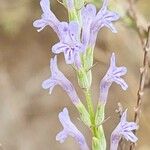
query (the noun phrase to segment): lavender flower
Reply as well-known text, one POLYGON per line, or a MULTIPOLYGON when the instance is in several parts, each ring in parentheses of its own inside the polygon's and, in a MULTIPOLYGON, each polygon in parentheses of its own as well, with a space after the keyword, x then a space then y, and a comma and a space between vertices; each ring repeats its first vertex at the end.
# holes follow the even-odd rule
POLYGON ((126 67, 116 67, 115 60, 115 55, 113 52, 111 58, 110 66, 106 74, 103 78, 100 83, 100 98, 99 96, 100 101, 104 104, 106 103, 109 89, 113 82, 117 83, 118 84, 122 87, 123 90, 125 90, 129 87, 128 86, 125 81, 120 77, 124 75, 125 75, 127 71, 126 67))
POLYGON ((103 2, 103 6, 102 7, 96 15, 96 9, 94 5, 90 4, 89 4, 85 7, 82 10, 82 18, 84 27, 83 27, 85 31, 83 35, 83 40, 85 37, 87 41, 85 42, 89 42, 89 45, 92 46, 95 44, 96 38, 99 30, 103 27, 108 27, 111 31, 115 33, 117 32, 115 28, 112 23, 112 22, 117 20, 119 19, 119 15, 117 13, 107 10, 108 2, 108 0, 104 0, 103 2), (89 35, 90 33, 90 37, 89 35), (89 38, 86 38, 87 37, 89 38))
POLYGON ((56 135, 56 140, 60 142, 61 143, 63 143, 68 136, 71 136, 79 143, 80 147, 81 150, 89 150, 89 149, 86 143, 84 136, 82 134, 71 121, 69 116, 67 108, 64 108, 62 112, 59 113, 59 119, 64 129, 56 135))
POLYGON ((67 64, 75 64, 79 69, 81 66, 80 53, 83 53, 84 51, 84 47, 82 43, 80 42, 79 38, 80 32, 80 28, 77 22, 73 21, 72 20, 69 24, 65 22, 60 23, 60 25, 58 27, 60 34, 61 38, 60 42, 59 42, 52 47, 52 49, 53 53, 57 54, 63 52, 65 57, 65 60, 67 64))
POLYGON ((49 25, 50 26, 52 27, 55 32, 59 35, 58 30, 57 28, 59 23, 60 23, 59 21, 50 9, 50 1, 48 0, 41 0, 40 3, 43 13, 41 17, 41 19, 39 19, 35 21, 34 20, 33 26, 39 29, 37 31, 39 32, 45 28, 45 26, 49 25))
POLYGON ((61 71, 60 72, 57 66, 57 56, 55 56, 55 57, 51 59, 50 64, 51 73, 51 77, 43 82, 42 85, 43 88, 45 89, 49 89, 49 91, 50 95, 52 91, 54 87, 54 86, 58 84, 59 85, 65 90, 74 104, 77 105, 80 101, 76 92, 75 89, 70 81, 65 77, 61 71))
POLYGON ((117 150, 119 141, 120 141, 122 137, 126 139, 128 141, 130 141, 134 143, 137 142, 138 138, 134 135, 132 131, 135 130, 139 129, 138 128, 138 125, 134 122, 127 122, 127 108, 124 113, 122 115, 120 122, 116 128, 114 130, 111 135, 111 145, 110 150, 117 150))

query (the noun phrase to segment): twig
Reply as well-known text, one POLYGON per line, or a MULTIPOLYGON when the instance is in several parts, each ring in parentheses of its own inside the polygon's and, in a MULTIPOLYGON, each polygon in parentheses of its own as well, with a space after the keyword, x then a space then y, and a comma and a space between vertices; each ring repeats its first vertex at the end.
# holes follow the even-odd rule
MULTIPOLYGON (((141 111, 142 97, 144 93, 145 79, 147 74, 148 64, 149 63, 148 60, 148 51, 150 51, 150 25, 148 28, 146 42, 145 44, 145 39, 143 38, 142 31, 143 29, 139 26, 138 21, 137 13, 134 7, 134 1, 132 0, 128 0, 129 4, 129 16, 135 23, 137 32, 141 41, 142 46, 143 48, 144 54, 143 61, 143 65, 140 70, 140 80, 139 87, 137 95, 138 96, 137 98, 137 102, 135 110, 134 118, 134 122, 138 124, 139 123, 141 111)), ((135 144, 132 143, 130 146, 130 150, 135 150, 135 144)), ((136 134, 136 130, 135 129, 134 134, 136 134)))
MULTIPOLYGON (((145 79, 147 74, 148 64, 148 52, 150 49, 150 25, 148 28, 148 34, 146 43, 144 47, 144 53, 143 64, 143 68, 142 66, 141 71, 140 82, 138 92, 137 96, 138 94, 137 104, 135 109, 134 122, 136 122, 138 124, 139 122, 141 110, 142 98, 142 97, 144 93, 145 79)), ((130 150, 135 149, 135 145, 133 143, 130 147, 130 150)), ((136 130, 135 129, 134 134, 136 134, 136 130)))

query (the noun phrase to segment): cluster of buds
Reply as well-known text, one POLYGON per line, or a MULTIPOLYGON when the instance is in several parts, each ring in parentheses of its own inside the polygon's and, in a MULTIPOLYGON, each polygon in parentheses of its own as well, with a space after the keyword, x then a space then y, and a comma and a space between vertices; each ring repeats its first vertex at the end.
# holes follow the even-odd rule
MULTIPOLYGON (((41 84, 44 89, 49 89, 50 95, 55 85, 60 85, 68 95, 71 101, 77 109, 84 124, 90 128, 92 132, 92 150, 106 150, 106 141, 102 123, 105 118, 105 106, 107 102, 109 89, 113 82, 119 84, 123 90, 127 90, 128 86, 121 76, 125 75, 127 71, 126 67, 116 67, 115 54, 113 53, 111 57, 110 66, 106 74, 103 78, 100 83, 100 90, 98 104, 96 110, 94 109, 91 94, 92 73, 90 69, 93 65, 93 54, 97 36, 98 33, 101 28, 105 27, 109 28, 112 32, 116 33, 117 31, 113 25, 112 22, 116 21, 120 18, 118 14, 109 10, 108 9, 108 0, 104 0, 101 8, 97 13, 95 5, 89 3, 85 4, 86 0, 63 0, 63 4, 68 10, 69 22, 59 21, 50 8, 50 0, 41 0, 40 3, 43 13, 40 19, 34 21, 33 26, 36 27, 38 32, 42 30, 47 26, 50 26, 55 32, 59 38, 59 42, 52 46, 52 51, 56 56, 50 60, 50 64, 51 76, 41 84), (58 68, 57 63, 57 55, 63 52, 66 64, 72 65, 75 68, 79 86, 80 86, 84 93, 87 104, 87 109, 83 104, 78 95, 73 85, 58 68)), ((65 141, 68 136, 72 136, 76 140, 79 145, 81 150, 89 150, 89 144, 87 144, 84 136, 71 121, 69 115, 67 108, 64 108, 62 112, 59 113, 59 119, 64 129, 56 135, 56 140, 61 143, 65 141)), ((110 150, 117 150, 118 144, 122 137, 132 142, 136 142, 137 138, 132 132, 132 130, 136 130, 139 127, 133 122, 127 122, 126 119, 127 114, 127 110, 125 110, 118 125, 112 133, 110 143, 110 150)))

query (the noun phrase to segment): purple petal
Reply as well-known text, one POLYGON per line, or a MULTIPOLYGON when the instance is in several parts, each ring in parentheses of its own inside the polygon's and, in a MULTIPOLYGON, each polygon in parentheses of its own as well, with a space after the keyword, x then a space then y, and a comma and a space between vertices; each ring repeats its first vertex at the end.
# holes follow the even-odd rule
POLYGON ((110 22, 113 20, 114 21, 118 20, 120 17, 117 13, 110 11, 107 10, 105 13, 105 17, 104 15, 105 21, 110 22))
POLYGON ((60 132, 56 135, 56 141, 59 141, 60 143, 64 143, 64 142, 67 137, 68 136, 64 130, 60 132))
POLYGON ((128 133, 124 134, 125 139, 128 141, 130 141, 134 143, 137 142, 138 138, 131 132, 126 132, 128 133))
POLYGON ((127 125, 126 124, 124 128, 123 126, 124 130, 128 131, 129 130, 134 130, 138 129, 138 127, 136 123, 134 122, 128 122, 127 125))
POLYGON ((57 66, 57 56, 53 57, 55 58, 51 58, 50 63, 50 67, 51 73, 53 77, 62 76, 62 74, 59 70, 57 66))
POLYGON ((43 81, 42 86, 44 89, 49 89, 49 93, 51 94, 53 89, 56 84, 56 82, 51 79, 46 79, 48 80, 43 81))
POLYGON ((121 87, 123 90, 127 90, 128 86, 127 84, 123 79, 119 77, 118 79, 118 77, 114 77, 114 82, 121 86, 121 87))
POLYGON ((48 14, 50 10, 50 1, 48 0, 41 0, 40 3, 42 9, 45 14, 48 14))
POLYGON ((125 75, 127 72, 127 68, 122 66, 123 67, 117 67, 117 69, 115 69, 114 73, 116 77, 117 75, 117 77, 125 75))
POLYGON ((60 43, 56 43, 52 48, 52 52, 56 54, 58 54, 65 51, 68 47, 69 50, 69 48, 67 44, 63 44, 62 42, 58 42, 60 43))
POLYGON ((96 7, 92 4, 88 4, 85 8, 84 6, 81 12, 83 23, 85 23, 83 22, 87 23, 87 21, 92 21, 96 15, 96 7))
POLYGON ((61 22, 58 27, 58 29, 60 33, 61 38, 59 38, 63 41, 68 41, 64 39, 66 39, 67 38, 68 40, 68 37, 69 26, 67 22, 61 22))
POLYGON ((69 30, 70 36, 73 42, 74 40, 74 42, 77 41, 78 41, 80 33, 80 31, 79 24, 77 22, 73 21, 72 20, 69 24, 69 30))
POLYGON ((110 29, 113 33, 117 33, 117 31, 113 24, 110 22, 108 23, 104 23, 104 27, 105 26, 110 29))
POLYGON ((70 47, 68 50, 64 51, 65 60, 67 64, 73 64, 74 62, 74 54, 73 49, 72 51, 70 47))
POLYGON ((103 10, 107 10, 107 8, 109 0, 103 0, 102 10, 103 8, 103 10))
POLYGON ((91 26, 93 20, 96 15, 96 7, 94 5, 90 4, 88 4, 85 8, 84 6, 81 12, 83 24, 82 35, 82 42, 85 46, 86 48, 89 43, 90 36, 91 26))
POLYGON ((120 122, 123 124, 125 124, 127 120, 127 108, 123 113, 121 117, 120 122))
POLYGON ((39 32, 45 28, 46 25, 47 27, 47 23, 42 19, 41 19, 34 21, 33 24, 33 26, 40 29, 36 30, 39 32))
POLYGON ((68 121, 70 121, 69 113, 68 112, 67 108, 64 108, 62 112, 59 113, 59 119, 62 124, 64 124, 68 121))
POLYGON ((79 143, 80 147, 81 150, 89 150, 89 149, 86 143, 84 136, 82 134, 71 121, 69 115, 67 108, 64 108, 62 112, 59 113, 59 119, 64 129, 56 135, 56 140, 60 141, 61 143, 64 142, 65 139, 69 136, 71 136, 79 143))
POLYGON ((75 66, 79 69, 80 67, 81 69, 81 59, 79 53, 76 53, 74 57, 75 66))

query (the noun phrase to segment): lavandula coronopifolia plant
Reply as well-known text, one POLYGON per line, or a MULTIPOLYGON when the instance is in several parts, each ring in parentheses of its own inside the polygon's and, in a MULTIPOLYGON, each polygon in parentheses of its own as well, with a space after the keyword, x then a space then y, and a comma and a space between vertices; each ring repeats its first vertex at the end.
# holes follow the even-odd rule
MULTIPOLYGON (((41 0, 40 3, 43 13, 40 19, 35 21, 33 24, 39 31, 43 30, 45 26, 50 26, 56 33, 58 37, 59 41, 52 46, 52 52, 57 55, 60 53, 64 53, 65 62, 73 67, 76 71, 78 83, 82 90, 85 95, 85 100, 87 104, 87 108, 83 104, 78 95, 73 85, 64 75, 57 67, 57 56, 51 58, 50 65, 51 74, 50 78, 46 80, 41 84, 44 89, 49 89, 50 95, 55 85, 60 85, 68 95, 74 105, 77 109, 80 114, 80 117, 84 124, 89 127, 92 134, 92 150, 106 150, 106 141, 104 132, 103 128, 103 124, 105 113, 105 106, 107 102, 108 94, 111 84, 114 82, 120 85, 124 91, 128 86, 124 80, 120 77, 126 74, 127 70, 125 67, 116 67, 115 54, 113 53, 111 57, 110 66, 106 74, 103 78, 100 83, 100 94, 96 110, 94 109, 93 102, 91 95, 91 91, 92 75, 91 69, 93 65, 93 54, 97 35, 99 31, 102 27, 106 27, 115 33, 117 32, 115 28, 112 23, 113 22, 119 20, 119 15, 116 13, 108 10, 108 0, 104 0, 101 8, 96 14, 96 7, 92 4, 84 5, 85 0, 63 0, 63 5, 67 8, 68 14, 68 22, 64 22, 59 21, 50 8, 50 0, 41 0)), ((59 113, 59 119, 63 127, 63 130, 57 134, 56 139, 57 141, 64 142, 68 136, 72 136, 79 144, 81 150, 88 150, 90 144, 87 144, 85 138, 81 132, 77 129, 75 125, 71 122, 67 108, 64 108, 62 112, 59 113)), ((137 138, 133 135, 131 131, 137 129, 136 123, 128 123, 126 120, 126 110, 121 119, 121 121, 113 132, 111 138, 111 150, 117 149, 120 138, 124 137, 128 140, 131 140, 132 142, 136 142, 137 138), (133 138, 134 140, 130 139, 133 138)))

